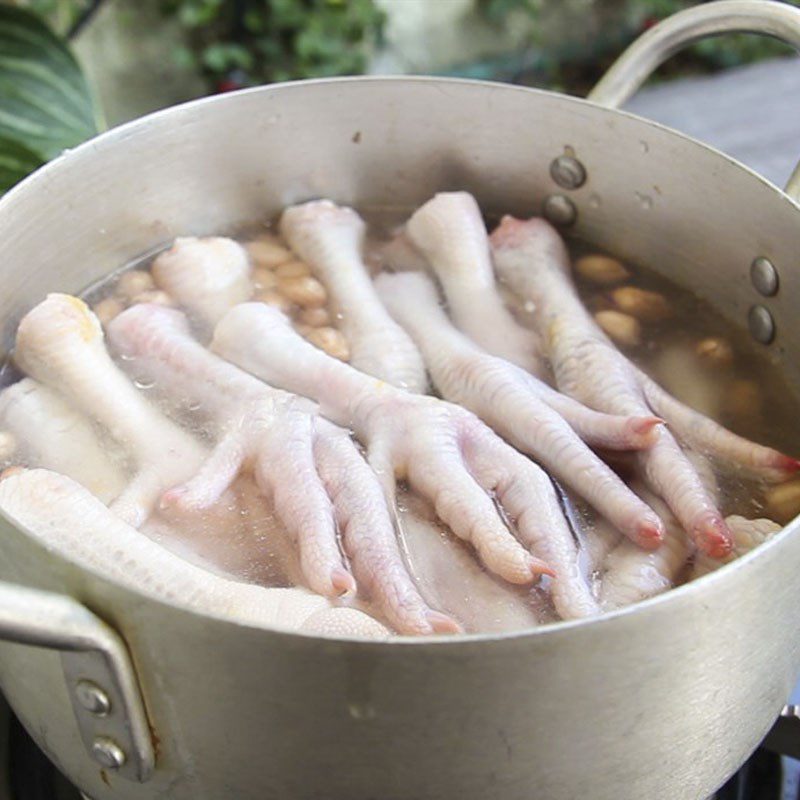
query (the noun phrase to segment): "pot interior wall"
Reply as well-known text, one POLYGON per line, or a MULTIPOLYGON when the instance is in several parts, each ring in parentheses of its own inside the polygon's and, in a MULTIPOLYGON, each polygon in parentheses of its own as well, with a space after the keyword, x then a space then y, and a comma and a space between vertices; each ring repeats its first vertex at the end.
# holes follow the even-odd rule
POLYGON ((614 253, 662 272, 709 300, 736 325, 745 325, 748 308, 761 299, 749 282, 749 266, 756 256, 769 256, 782 276, 780 294, 767 302, 776 319, 778 333, 770 354, 784 361, 791 381, 797 383, 800 339, 793 324, 789 299, 797 294, 800 276, 795 268, 800 239, 797 207, 764 181, 714 151, 656 125, 563 96, 499 85, 420 79, 365 79, 284 85, 205 100, 145 118, 79 148, 36 175, 0 202, 0 239, 3 243, 4 290, 0 308, 7 347, 20 314, 50 290, 76 291, 136 257, 180 235, 228 231, 246 222, 269 218, 288 203, 323 195, 352 205, 411 208, 444 188, 473 191, 486 213, 538 214, 547 195, 561 191, 548 174, 551 160, 566 151, 576 154, 588 170, 586 185, 568 194, 580 212, 573 233, 614 253))

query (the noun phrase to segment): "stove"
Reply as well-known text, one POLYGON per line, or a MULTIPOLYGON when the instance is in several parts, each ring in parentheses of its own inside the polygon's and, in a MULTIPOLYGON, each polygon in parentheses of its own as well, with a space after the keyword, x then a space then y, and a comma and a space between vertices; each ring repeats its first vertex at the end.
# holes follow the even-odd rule
MULTIPOLYGON (((800 706, 787 706, 781 718, 759 748, 742 768, 711 800, 800 800, 800 706)), ((16 718, 0 695, 0 800, 91 800, 70 785, 36 745, 16 718)), ((797 687, 793 700, 800 700, 800 686, 797 687)))

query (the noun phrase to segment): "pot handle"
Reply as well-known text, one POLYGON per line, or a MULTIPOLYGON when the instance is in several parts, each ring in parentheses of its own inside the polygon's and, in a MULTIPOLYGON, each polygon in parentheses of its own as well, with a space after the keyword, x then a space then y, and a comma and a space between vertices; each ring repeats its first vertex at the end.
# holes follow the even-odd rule
POLYGON ((91 758, 103 767, 131 780, 144 782, 152 775, 155 759, 152 738, 139 688, 127 649, 119 635, 78 601, 68 596, 0 582, 0 641, 45 648, 59 651, 67 687, 82 740, 91 758))
MULTIPOLYGON (((619 108, 639 89, 655 69, 673 55, 685 47, 705 38, 732 32, 758 33, 776 38, 800 50, 800 9, 772 0, 717 0, 681 11, 660 22, 637 39, 614 63, 588 96, 589 101, 611 108, 619 108)), ((795 201, 800 203, 800 163, 798 163, 783 191, 795 201)))

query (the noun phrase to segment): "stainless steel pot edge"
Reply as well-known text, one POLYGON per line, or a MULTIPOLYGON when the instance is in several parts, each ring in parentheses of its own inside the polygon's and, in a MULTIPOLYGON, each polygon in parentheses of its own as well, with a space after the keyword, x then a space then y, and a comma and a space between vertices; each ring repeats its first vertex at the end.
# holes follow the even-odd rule
MULTIPOLYGON (((289 91, 299 86, 361 82, 384 83, 462 84, 486 85, 486 82, 463 79, 446 79, 416 76, 371 76, 363 78, 328 78, 311 81, 296 81, 269 87, 257 87, 220 96, 204 98, 159 111, 106 132, 61 155, 37 171, 0 198, 0 214, 6 205, 14 202, 18 194, 46 187, 51 175, 57 172, 66 161, 81 155, 89 155, 98 148, 111 145, 137 134, 140 128, 147 125, 153 120, 172 115, 207 104, 225 103, 240 95, 289 91)), ((672 602, 701 585, 733 570, 748 569, 747 565, 759 558, 774 543, 794 534, 800 527, 800 521, 791 523, 770 542, 734 562, 707 576, 635 605, 592 619, 557 622, 542 628, 520 633, 498 634, 469 634, 456 639, 445 637, 427 637, 423 639, 400 637, 392 639, 391 646, 399 645, 420 647, 430 645, 456 647, 468 646, 478 642, 500 641, 531 636, 548 636, 580 626, 602 624, 651 606, 672 602)), ((799 209, 800 203, 784 194, 777 186, 742 163, 704 143, 670 128, 644 119, 650 125, 654 126, 726 160, 730 164, 746 172, 761 183, 779 193, 784 201, 799 209)), ((553 94, 542 90, 497 83, 502 90, 545 95, 553 94)), ((384 648, 387 644, 341 639, 363 648, 384 648)), ((596 103, 579 98, 559 96, 559 100, 578 105, 589 103, 597 107, 596 103)), ((641 116, 600 106, 609 116, 621 114, 641 121, 641 116)), ((711 5, 725 5, 739 0, 721 0, 711 5)), ((18 525, 10 517, 0 512, 6 521, 18 525)), ((294 633, 285 633, 292 637, 305 635, 294 633)))
MULTIPOLYGON (((686 47, 703 39, 728 33, 752 33, 773 37, 793 47, 800 53, 800 10, 781 2, 766 2, 762 0, 718 0, 674 14, 656 25, 636 40, 614 63, 590 93, 587 99, 605 107, 618 109, 633 96, 655 70, 673 55, 686 47)), ((800 159, 782 191, 796 202, 800 204, 800 159)))

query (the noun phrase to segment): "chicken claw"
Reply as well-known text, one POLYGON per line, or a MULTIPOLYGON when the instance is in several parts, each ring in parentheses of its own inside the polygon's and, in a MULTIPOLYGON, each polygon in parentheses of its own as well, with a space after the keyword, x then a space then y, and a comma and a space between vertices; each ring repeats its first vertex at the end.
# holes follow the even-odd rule
POLYGON ((754 549, 781 530, 781 526, 769 519, 764 518, 754 519, 749 519, 736 515, 732 515, 725 518, 733 535, 734 547, 730 554, 721 560, 709 558, 703 554, 697 554, 691 576, 692 580, 714 571, 724 564, 737 559, 754 549))
POLYGON ((616 609, 642 600, 668 590, 678 583, 678 579, 691 553, 691 543, 687 535, 666 505, 643 486, 635 485, 636 490, 660 515, 665 524, 666 531, 663 545, 653 552, 646 552, 624 540, 608 553, 604 563, 600 586, 600 602, 604 610, 616 609))
POLYGON ((0 508, 28 531, 42 544, 83 567, 128 587, 164 601, 247 625, 336 637, 386 639, 390 633, 374 619, 355 609, 334 607, 324 598, 299 588, 267 588, 226 579, 193 565, 160 546, 119 519, 83 487, 66 477, 43 469, 22 471, 0 482, 0 508))
MULTIPOLYGON (((703 451, 720 458, 732 459, 752 468, 760 467, 765 477, 784 477, 796 469, 797 462, 773 450, 745 441, 685 407, 683 416, 674 411, 678 403, 657 387, 621 354, 598 327, 581 303, 569 276, 569 257, 564 242, 549 224, 539 219, 522 221, 506 216, 491 237, 497 271, 518 294, 531 299, 537 306, 536 321, 545 351, 551 360, 559 390, 598 410, 615 414, 646 416, 654 411, 666 420, 676 435, 695 443, 704 442, 703 451)), ((716 503, 705 488, 695 469, 670 431, 662 428, 655 445, 637 455, 646 479, 655 492, 662 497, 700 550, 711 557, 720 558, 728 554, 732 546, 731 533, 716 503)))
POLYGON ((365 223, 353 209, 339 206, 326 199, 289 207, 284 211, 280 221, 281 232, 294 251, 307 263, 329 291, 335 311, 340 317, 339 325, 350 346, 350 362, 355 368, 413 392, 426 392, 427 381, 421 357, 406 333, 388 315, 376 295, 363 256, 365 223))
POLYGON ((103 426, 133 461, 135 476, 127 488, 113 503, 112 509, 128 523, 138 528, 150 514, 164 489, 189 478, 206 458, 206 451, 200 442, 171 422, 143 397, 113 362, 105 349, 101 324, 83 301, 69 295, 51 294, 23 317, 18 329, 14 357, 19 367, 30 376, 60 393, 75 407, 103 426))
POLYGON ((644 448, 654 441, 653 430, 660 420, 652 417, 628 418, 599 414, 563 396, 554 404, 562 409, 563 416, 550 403, 556 392, 517 366, 484 352, 451 325, 439 303, 435 287, 424 274, 410 273, 380 275, 376 282, 382 300, 397 321, 406 328, 422 352, 434 383, 444 398, 471 410, 514 446, 534 457, 555 475, 587 499, 623 532, 639 545, 652 549, 662 540, 663 526, 660 520, 583 442, 570 423, 580 430, 580 421, 589 418, 597 430, 608 429, 609 433, 599 444, 630 448, 644 448), (577 410, 574 422, 569 411, 577 410))
POLYGON ((172 247, 157 256, 153 263, 152 271, 156 284, 172 296, 204 325, 211 326, 232 306, 250 299, 252 293, 249 258, 245 249, 236 241, 222 237, 180 237, 175 240, 172 247))
POLYGON ((528 584, 542 574, 554 574, 553 595, 562 616, 584 616, 596 612, 596 606, 576 567, 574 546, 567 551, 563 546, 570 533, 549 479, 538 467, 509 447, 471 413, 459 407, 428 396, 413 395, 368 376, 327 356, 299 338, 281 313, 262 304, 245 304, 235 307, 217 324, 211 349, 258 377, 320 402, 321 412, 338 424, 351 428, 368 449, 368 460, 380 478, 389 501, 394 507, 396 479, 407 479, 411 487, 431 501, 439 516, 457 536, 471 543, 488 569, 513 583, 528 584), (532 556, 528 548, 544 559, 532 556), (516 528, 517 539, 509 528, 516 528))
POLYGON ((302 569, 309 587, 325 596, 356 592, 356 583, 342 562, 337 543, 338 529, 359 584, 399 632, 414 634, 458 631, 455 621, 427 607, 407 573, 395 540, 393 524, 378 481, 346 432, 316 414, 311 402, 272 388, 208 351, 192 337, 186 317, 179 311, 155 305, 137 305, 120 314, 108 327, 108 340, 127 364, 131 364, 170 399, 184 402, 210 420, 218 444, 198 473, 185 483, 166 492, 162 502, 192 508, 206 508, 215 503, 247 463, 252 465, 259 488, 273 498, 276 511, 300 549, 302 569))
POLYGON ((10 431, 22 445, 19 460, 28 466, 44 467, 68 476, 86 488, 105 503, 110 503, 121 494, 127 483, 123 468, 125 462, 105 442, 101 443, 88 419, 73 408, 56 392, 30 378, 24 378, 0 392, 0 422, 5 430, 10 431))
POLYGON ((406 225, 407 237, 426 258, 442 285, 452 318, 459 329, 488 353, 502 358, 536 375, 542 375, 545 371, 538 354, 535 334, 519 325, 504 305, 495 281, 487 232, 477 202, 465 191, 438 194, 415 212, 406 225))

